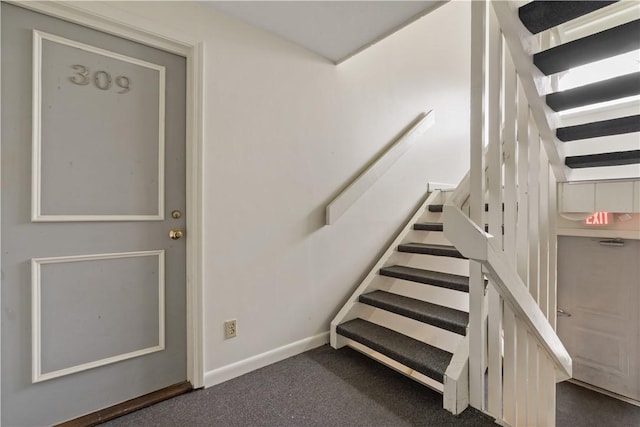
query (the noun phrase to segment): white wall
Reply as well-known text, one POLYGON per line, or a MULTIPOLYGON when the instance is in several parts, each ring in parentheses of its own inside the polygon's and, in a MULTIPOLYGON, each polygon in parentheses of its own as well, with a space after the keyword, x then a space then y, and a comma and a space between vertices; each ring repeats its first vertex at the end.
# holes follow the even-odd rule
POLYGON ((601 238, 609 239, 610 238, 616 238, 640 240, 640 214, 636 213, 628 213, 608 212, 609 224, 605 225, 586 225, 584 219, 569 219, 559 215, 557 222, 557 231, 559 236, 575 236, 601 238))
MULTIPOLYGON (((206 118, 204 160, 204 223, 206 371, 211 372, 240 361, 327 331, 330 320, 426 192, 427 181, 456 183, 468 169, 469 46, 470 11, 468 2, 452 2, 338 66, 293 44, 194 3, 131 3, 112 4, 115 15, 124 12, 141 27, 159 24, 206 43, 206 118), (420 112, 435 109, 436 126, 333 226, 324 226, 324 210, 327 203, 420 112), (233 318, 238 320, 238 337, 224 341, 223 321, 233 318)), ((223 377, 209 376, 209 385, 223 377)), ((91 2, 80 7, 91 9, 91 2)))

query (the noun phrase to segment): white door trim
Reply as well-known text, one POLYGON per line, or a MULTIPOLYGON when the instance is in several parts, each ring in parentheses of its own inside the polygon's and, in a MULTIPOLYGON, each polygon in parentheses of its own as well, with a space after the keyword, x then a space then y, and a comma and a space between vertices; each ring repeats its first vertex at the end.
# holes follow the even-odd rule
POLYGON ((66 375, 155 352, 165 350, 165 250, 151 250, 145 251, 121 252, 117 253, 37 258, 31 258, 32 331, 32 383, 44 381, 66 375), (110 356, 105 358, 86 362, 44 373, 42 371, 42 310, 42 265, 85 262, 90 261, 139 258, 137 257, 155 257, 157 261, 158 321, 157 325, 158 331, 158 343, 148 347, 110 356))
POLYGON ((186 140, 186 196, 187 210, 186 219, 188 236, 187 241, 186 285, 187 305, 187 379, 196 389, 204 386, 203 308, 202 255, 202 171, 203 124, 204 58, 204 42, 190 39, 181 34, 176 34, 159 24, 128 14, 105 2, 93 2, 89 5, 77 5, 65 2, 28 2, 6 1, 28 9, 72 22, 187 57, 186 140))
POLYGON ((69 39, 33 29, 33 49, 32 56, 33 60, 32 129, 32 222, 124 221, 153 221, 164 220, 165 200, 165 94, 166 67, 162 66, 69 39), (157 193, 158 201, 155 214, 151 212, 144 214, 112 214, 108 213, 98 214, 42 214, 42 207, 42 146, 42 79, 43 75, 42 68, 43 40, 110 58, 156 71, 158 75, 158 135, 157 144, 158 152, 157 165, 158 169, 157 180, 157 193))

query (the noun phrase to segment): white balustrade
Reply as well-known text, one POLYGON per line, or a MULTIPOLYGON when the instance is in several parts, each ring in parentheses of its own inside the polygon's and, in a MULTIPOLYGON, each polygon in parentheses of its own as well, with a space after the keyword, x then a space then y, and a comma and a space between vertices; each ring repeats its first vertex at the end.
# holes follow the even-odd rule
POLYGON ((555 382, 571 377, 571 359, 555 332, 556 318, 556 181, 563 181, 561 155, 557 150, 553 134, 556 125, 551 122, 536 89, 541 85, 530 65, 524 66, 524 58, 531 62, 523 43, 533 43, 535 39, 522 34, 513 14, 513 5, 502 2, 474 2, 472 8, 471 157, 471 170, 444 206, 444 230, 447 237, 461 252, 473 261, 470 268, 469 389, 470 404, 492 415, 505 424, 516 426, 555 426, 555 382), (461 209, 467 202, 470 206, 470 216, 461 209))

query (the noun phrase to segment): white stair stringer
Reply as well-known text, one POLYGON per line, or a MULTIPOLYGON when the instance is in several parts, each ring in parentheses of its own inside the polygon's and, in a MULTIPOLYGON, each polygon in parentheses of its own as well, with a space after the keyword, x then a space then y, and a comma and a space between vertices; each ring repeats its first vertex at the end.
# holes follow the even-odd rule
POLYGON ((344 305, 331 322, 330 331, 330 343, 332 347, 337 349, 345 346, 345 340, 336 333, 336 327, 341 323, 357 318, 357 308, 360 295, 379 289, 373 284, 379 277, 379 270, 383 267, 387 265, 390 258, 397 250, 397 246, 405 241, 406 236, 413 231, 413 224, 417 222, 425 213, 429 205, 434 204, 444 204, 444 196, 441 191, 437 190, 431 194, 417 210, 388 248, 344 305))

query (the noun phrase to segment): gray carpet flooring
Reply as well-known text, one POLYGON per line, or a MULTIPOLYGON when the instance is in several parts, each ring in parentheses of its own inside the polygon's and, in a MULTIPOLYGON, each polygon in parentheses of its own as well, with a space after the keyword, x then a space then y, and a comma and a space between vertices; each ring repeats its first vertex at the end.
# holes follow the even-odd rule
MULTIPOLYGON (((457 417, 442 409, 442 396, 404 376, 348 348, 336 351, 327 346, 323 346, 207 389, 195 391, 166 401, 103 424, 104 427, 134 426, 138 427, 261 426, 435 426, 439 427, 460 426, 496 426, 491 419, 470 408, 457 417)), ((640 408, 569 383, 561 383, 557 390, 557 427, 640 427, 640 408)))
POLYGON ((640 427, 640 407, 632 405, 571 383, 565 382, 557 385, 557 409, 556 421, 558 427, 635 427, 640 427))
POLYGON ((424 426, 444 427, 457 426, 479 427, 495 425, 492 419, 470 408, 456 417, 442 409, 442 395, 348 348, 335 350, 325 345, 210 388, 185 394, 103 424, 108 427, 129 426, 187 426, 191 427, 206 426, 424 426))

